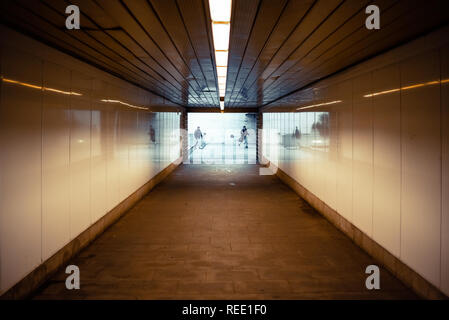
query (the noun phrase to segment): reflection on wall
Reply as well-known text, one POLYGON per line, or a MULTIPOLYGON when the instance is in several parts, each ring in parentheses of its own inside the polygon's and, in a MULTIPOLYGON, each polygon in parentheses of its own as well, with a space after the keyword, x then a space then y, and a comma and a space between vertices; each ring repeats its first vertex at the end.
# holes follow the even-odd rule
POLYGON ((275 163, 284 162, 290 162, 299 159, 313 159, 314 157, 325 156, 321 153, 328 153, 330 145, 330 121, 331 113, 327 112, 297 112, 293 113, 263 113, 263 148, 265 156, 275 163))

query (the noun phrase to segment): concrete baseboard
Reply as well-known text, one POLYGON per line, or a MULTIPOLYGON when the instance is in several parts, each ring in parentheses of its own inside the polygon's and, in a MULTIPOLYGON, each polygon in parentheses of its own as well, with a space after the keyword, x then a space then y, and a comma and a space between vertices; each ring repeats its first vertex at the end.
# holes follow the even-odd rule
POLYGON ((180 158, 163 170, 106 214, 96 222, 62 248, 50 258, 45 261, 1 296, 0 300, 7 300, 26 299, 58 271, 62 267, 66 265, 68 261, 78 254, 81 250, 87 246, 123 216, 140 200, 171 173, 182 163, 180 158))
POLYGON ((329 221, 353 241, 357 245, 375 259, 384 267, 422 298, 427 299, 448 299, 448 297, 432 284, 372 239, 330 207, 283 171, 278 168, 275 173, 280 180, 296 192, 299 196, 305 200, 329 221))

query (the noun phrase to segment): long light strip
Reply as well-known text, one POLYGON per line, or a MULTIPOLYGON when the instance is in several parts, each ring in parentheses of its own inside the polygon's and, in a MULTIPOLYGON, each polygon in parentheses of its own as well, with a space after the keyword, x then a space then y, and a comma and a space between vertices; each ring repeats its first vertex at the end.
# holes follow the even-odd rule
POLYGON ((333 101, 322 103, 311 105, 306 106, 298 108, 296 109, 299 110, 306 109, 322 106, 330 105, 340 103, 343 101, 341 100, 337 100, 333 101))
POLYGON ((449 83, 449 79, 445 79, 441 80, 437 80, 424 83, 421 83, 413 85, 403 87, 399 88, 396 88, 388 90, 377 92, 364 95, 363 97, 367 98, 382 95, 388 94, 396 92, 418 88, 432 85, 436 85, 445 83, 449 83))
MULTIPOLYGON (((67 95, 71 95, 80 96, 83 94, 79 93, 70 91, 65 91, 53 88, 45 87, 40 86, 28 83, 2 77, 1 80, 6 83, 18 85, 23 86, 29 88, 45 91, 49 91, 52 92, 67 95)), ((131 108, 139 109, 143 110, 147 110, 149 109, 145 107, 141 107, 137 106, 117 100, 105 99, 100 100, 103 102, 114 103, 116 103, 127 106, 131 108)))
POLYGON ((105 99, 101 99, 102 102, 112 103, 116 103, 127 106, 131 108, 145 110, 149 110, 149 109, 145 107, 141 107, 130 104, 117 100, 105 99))
POLYGON ((218 85, 220 100, 220 109, 224 111, 224 98, 226 90, 226 86, 228 62, 228 56, 230 32, 230 24, 231 16, 232 0, 209 0, 209 5, 212 24, 212 30, 217 71, 218 79, 218 85))
POLYGON ((29 88, 40 90, 53 92, 66 95, 71 95, 80 96, 83 94, 79 93, 70 91, 65 91, 47 87, 44 87, 28 83, 2 77, 2 81, 6 83, 19 85, 22 86, 29 88))

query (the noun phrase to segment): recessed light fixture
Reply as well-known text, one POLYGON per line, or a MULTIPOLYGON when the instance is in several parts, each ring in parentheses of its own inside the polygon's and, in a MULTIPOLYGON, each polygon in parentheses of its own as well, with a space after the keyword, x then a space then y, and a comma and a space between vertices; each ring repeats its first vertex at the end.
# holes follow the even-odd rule
POLYGON ((225 66, 227 65, 228 57, 228 51, 226 50, 221 50, 223 51, 217 50, 215 50, 215 54, 216 62, 217 66, 225 66))
POLYGON ((228 21, 229 23, 231 16, 231 0, 209 0, 209 5, 210 9, 211 17, 213 21, 228 21))
POLYGON ((218 85, 220 100, 220 110, 224 111, 224 98, 226 90, 226 80, 227 75, 230 29, 231 10, 232 6, 232 0, 209 0, 210 16, 211 14, 213 39, 218 80, 218 85))
POLYGON ((219 21, 221 22, 212 21, 212 28, 214 39, 214 46, 215 50, 220 50, 220 52, 223 52, 228 50, 229 46, 229 42, 230 26, 229 22, 225 22, 219 21))

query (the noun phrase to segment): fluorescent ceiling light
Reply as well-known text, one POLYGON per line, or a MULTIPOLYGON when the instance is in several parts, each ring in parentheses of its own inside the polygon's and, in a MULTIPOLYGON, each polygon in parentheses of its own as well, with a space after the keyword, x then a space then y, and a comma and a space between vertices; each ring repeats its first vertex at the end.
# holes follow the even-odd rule
POLYGON ((219 66, 227 66, 228 58, 228 52, 226 51, 216 51, 215 53, 216 61, 216 65, 219 66))
POLYGON ((231 15, 231 0, 209 0, 210 14, 211 12, 211 19, 214 21, 230 21, 231 15))
POLYGON ((221 84, 226 84, 226 77, 224 76, 220 76, 222 77, 218 77, 218 83, 221 84))
POLYGON ((217 73, 218 77, 226 77, 227 75, 227 67, 217 67, 217 73))
POLYGON ((219 95, 220 99, 220 109, 224 111, 224 98, 226 90, 226 82, 228 59, 228 55, 230 36, 230 25, 232 6, 232 0, 209 0, 210 13, 212 22, 212 32, 215 54, 215 58, 217 70, 219 95))
POLYGON ((212 26, 214 45, 215 50, 228 50, 229 46, 230 27, 230 23, 213 23, 212 26))

